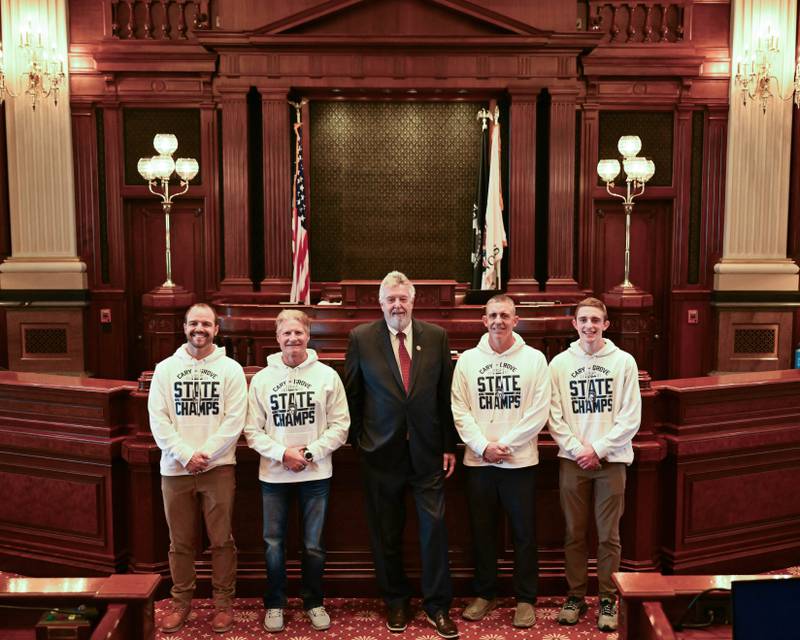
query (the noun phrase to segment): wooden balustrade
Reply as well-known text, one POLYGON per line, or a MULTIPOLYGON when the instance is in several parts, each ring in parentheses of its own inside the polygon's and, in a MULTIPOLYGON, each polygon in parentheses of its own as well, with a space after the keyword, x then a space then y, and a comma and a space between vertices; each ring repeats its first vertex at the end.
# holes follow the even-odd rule
POLYGON ((692 5, 686 2, 632 2, 597 0, 590 0, 588 4, 589 18, 589 30, 604 33, 603 43, 624 44, 674 43, 683 41, 692 5))
POLYGON ((110 0, 111 16, 111 36, 118 40, 185 40, 194 38, 194 31, 210 29, 214 23, 215 3, 210 0, 110 0))

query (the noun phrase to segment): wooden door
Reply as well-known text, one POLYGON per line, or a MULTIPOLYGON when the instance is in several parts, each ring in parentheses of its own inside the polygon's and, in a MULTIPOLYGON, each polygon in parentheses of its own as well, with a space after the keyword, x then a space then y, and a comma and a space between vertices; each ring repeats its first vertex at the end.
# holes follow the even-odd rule
MULTIPOLYGON (((645 201, 635 202, 631 219, 631 241, 630 278, 632 283, 653 295, 654 305, 651 377, 660 378, 667 376, 668 354, 668 295, 670 290, 671 238, 671 205, 668 201, 645 201)), ((595 292, 600 294, 621 283, 624 277, 625 227, 624 208, 617 202, 605 200, 595 203, 594 239, 592 287, 595 292)))
MULTIPOLYGON (((142 306, 142 295, 162 284, 166 276, 165 246, 165 217, 160 203, 153 197, 151 200, 126 200, 125 205, 126 263, 128 308, 130 312, 129 324, 130 368, 129 375, 136 376, 144 369, 144 360, 142 306)), ((204 222, 200 200, 175 200, 170 216, 172 280, 186 290, 202 296, 206 290, 205 269, 204 222)))

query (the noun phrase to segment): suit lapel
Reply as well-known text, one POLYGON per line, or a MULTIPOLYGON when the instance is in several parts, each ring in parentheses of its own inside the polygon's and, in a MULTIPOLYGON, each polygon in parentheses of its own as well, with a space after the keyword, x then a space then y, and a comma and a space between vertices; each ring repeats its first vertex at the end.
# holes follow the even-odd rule
POLYGON ((411 379, 408 392, 409 396, 413 392, 416 380, 420 374, 419 372, 424 370, 424 366, 426 351, 423 344, 424 338, 424 330, 421 324, 412 319, 413 345, 412 363, 411 368, 411 379))
MULTIPOLYGON (((403 384, 401 375, 394 352, 391 341, 390 333, 385 321, 378 325, 380 337, 379 342, 383 353, 389 367, 401 392, 405 395, 405 389, 403 384)), ((413 368, 413 358, 412 360, 412 370, 413 368)))

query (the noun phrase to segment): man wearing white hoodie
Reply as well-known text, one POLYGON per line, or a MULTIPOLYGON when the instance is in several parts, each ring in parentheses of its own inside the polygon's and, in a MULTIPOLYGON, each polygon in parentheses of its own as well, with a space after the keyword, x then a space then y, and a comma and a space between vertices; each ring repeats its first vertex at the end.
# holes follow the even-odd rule
POLYGON ((209 305, 195 304, 187 310, 183 326, 187 341, 174 354, 157 364, 151 383, 148 402, 151 432, 162 453, 160 466, 165 513, 170 535, 169 565, 173 583, 171 610, 161 619, 160 630, 167 633, 178 631, 183 625, 190 611, 195 584, 195 543, 197 523, 202 512, 211 547, 213 596, 216 611, 211 626, 215 632, 224 633, 233 626, 232 604, 236 575, 236 552, 231 526, 235 488, 235 449, 246 415, 246 381, 241 365, 225 356, 225 350, 212 342, 219 329, 217 315, 209 305))
POLYGON ((325 558, 323 534, 332 474, 332 453, 347 441, 350 419, 344 387, 337 373, 330 367, 319 361, 315 350, 307 348, 310 336, 310 318, 300 310, 284 310, 276 318, 276 335, 281 351, 267 357, 267 365, 253 377, 250 385, 248 418, 244 433, 249 445, 261 455, 259 473, 262 496, 267 586, 264 596, 265 616, 262 627, 269 632, 278 632, 284 629, 283 609, 286 605, 285 541, 290 498, 296 492, 303 521, 302 596, 304 609, 314 629, 323 630, 330 628, 330 618, 323 605, 323 577, 325 558))
POLYGON ((597 568, 600 602, 597 625, 601 631, 614 631, 617 627, 616 589, 611 575, 619 569, 621 551, 619 523, 624 507, 626 468, 633 460, 632 441, 640 426, 641 404, 637 366, 633 357, 602 336, 609 324, 605 305, 598 299, 588 298, 578 303, 573 321, 579 339, 550 362, 552 393, 549 428, 552 436, 559 446, 560 468, 560 497, 566 523, 565 558, 568 596, 558 616, 560 624, 575 625, 587 608, 584 598, 587 588, 587 543, 588 521, 593 511, 598 537, 597 568))
POLYGON ((461 614, 466 620, 479 621, 496 606, 497 559, 496 528, 500 505, 505 509, 511 525, 515 552, 513 580, 517 602, 513 623, 514 627, 525 628, 534 626, 538 579, 538 558, 536 538, 535 501, 536 466, 539 460, 537 442, 538 434, 547 422, 550 404, 550 384, 546 360, 541 352, 527 345, 513 330, 518 322, 513 300, 507 295, 496 295, 488 301, 483 319, 487 332, 475 348, 467 350, 459 357, 454 373, 451 398, 453 416, 459 435, 466 445, 464 463, 467 468, 467 491, 475 560, 474 590, 477 596, 461 614))

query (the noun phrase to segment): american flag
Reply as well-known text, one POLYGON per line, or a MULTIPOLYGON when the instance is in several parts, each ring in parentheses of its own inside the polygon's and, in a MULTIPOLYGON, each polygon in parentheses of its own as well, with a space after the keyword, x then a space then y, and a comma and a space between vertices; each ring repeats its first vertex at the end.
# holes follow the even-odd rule
POLYGON ((299 121, 294 126, 296 137, 296 159, 293 186, 292 221, 293 273, 290 302, 310 304, 310 277, 306 209, 306 203, 302 146, 302 125, 299 121))

